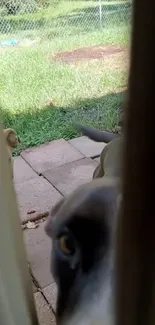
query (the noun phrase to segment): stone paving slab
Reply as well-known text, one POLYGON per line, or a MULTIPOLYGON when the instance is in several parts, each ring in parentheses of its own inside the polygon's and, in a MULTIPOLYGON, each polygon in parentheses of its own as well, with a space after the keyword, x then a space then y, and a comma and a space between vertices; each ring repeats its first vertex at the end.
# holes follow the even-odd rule
POLYGON ((100 157, 96 158, 94 159, 98 164, 100 161, 100 157))
POLYGON ((44 176, 64 195, 68 195, 69 194, 80 185, 81 185, 92 179, 92 177, 94 170, 98 163, 89 158, 85 158, 75 162, 67 164, 63 166, 59 167, 54 170, 51 170, 44 172, 44 176))
POLYGON ((40 325, 54 325, 56 324, 55 319, 55 317, 50 307, 45 300, 43 296, 40 292, 36 293, 34 295, 35 304, 38 318, 39 324, 40 325))
POLYGON ((36 176, 38 177, 19 183, 15 183, 15 188, 17 196, 18 203, 21 221, 23 221, 29 219, 29 220, 34 217, 47 211, 53 207, 53 205, 61 199, 61 195, 60 194, 47 180, 42 177, 36 176), (30 214, 29 215, 30 212, 34 212, 30 214))
POLYGON ((32 285, 33 291, 35 294, 37 291, 37 289, 34 283, 32 281, 32 285))
POLYGON ((30 166, 26 163, 22 157, 19 156, 14 158, 14 182, 22 182, 36 177, 37 175, 30 166))
POLYGON ((40 288, 43 288, 54 282, 54 281, 50 272, 50 259, 51 253, 52 243, 50 239, 46 234, 44 229, 46 221, 45 221, 41 223, 40 223, 38 228, 24 230, 23 235, 24 233, 24 240, 26 247, 28 261, 30 264, 32 273, 35 279, 38 283, 40 288))
POLYGON ((73 146, 63 139, 59 139, 61 140, 55 140, 50 142, 50 143, 39 146, 41 147, 35 148, 27 149, 22 152, 21 155, 28 163, 38 174, 42 174, 43 172, 52 168, 54 169, 55 168, 59 166, 63 165, 67 163, 81 159, 83 156, 80 152, 76 150, 73 146))
POLYGON ((53 282, 53 283, 43 289, 43 293, 45 296, 50 305, 54 311, 55 312, 56 312, 56 308, 57 292, 57 287, 55 282, 53 282))
POLYGON ((106 144, 107 143, 98 143, 91 140, 85 136, 80 137, 76 138, 75 138, 71 140, 67 141, 84 155, 87 157, 91 157, 92 158, 100 155, 101 152, 106 144))

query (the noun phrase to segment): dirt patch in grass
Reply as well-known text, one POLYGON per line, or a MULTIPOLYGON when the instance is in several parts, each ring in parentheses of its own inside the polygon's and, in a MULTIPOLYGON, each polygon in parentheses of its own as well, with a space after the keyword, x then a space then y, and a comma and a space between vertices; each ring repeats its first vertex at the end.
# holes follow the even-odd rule
POLYGON ((62 52, 57 53, 53 56, 50 57, 50 59, 64 63, 72 63, 85 60, 104 60, 108 55, 108 57, 112 55, 124 53, 125 50, 126 52, 126 49, 121 47, 107 46, 95 46, 91 47, 87 47, 78 49, 72 51, 62 52))
POLYGON ((128 71, 129 67, 129 54, 127 50, 125 50, 119 53, 113 54, 115 55, 106 56, 104 60, 104 62, 106 66, 106 68, 110 70, 112 69, 119 70, 119 69, 128 71))

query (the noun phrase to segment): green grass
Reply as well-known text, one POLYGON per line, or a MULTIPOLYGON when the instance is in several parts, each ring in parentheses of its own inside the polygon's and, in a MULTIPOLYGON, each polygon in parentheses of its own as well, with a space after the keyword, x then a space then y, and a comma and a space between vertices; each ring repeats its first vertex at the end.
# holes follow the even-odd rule
MULTIPOLYGON (((114 63, 114 68, 109 67, 104 61, 84 62, 80 62, 71 65, 56 63, 50 57, 57 52, 69 50, 86 46, 101 45, 105 45, 109 44, 126 46, 128 44, 129 26, 122 22, 117 26, 111 26, 104 28, 100 28, 93 25, 89 27, 84 25, 78 24, 68 25, 64 32, 64 27, 56 24, 41 30, 27 30, 9 35, 3 34, 1 38, 6 38, 17 37, 24 34, 25 37, 33 38, 37 33, 41 38, 37 48, 20 48, 5 50, 0 53, 0 104, 3 116, 3 120, 5 127, 14 127, 21 139, 21 146, 16 152, 17 155, 22 149, 62 137, 66 139, 72 138, 78 134, 74 126, 74 122, 80 122, 102 128, 109 129, 113 128, 117 124, 118 114, 118 110, 123 100, 123 93, 115 93, 126 85, 127 74, 123 67, 118 69, 114 63), (53 108, 47 105, 52 98, 56 104, 53 108)), ((64 3, 60 3, 60 7, 56 8, 57 12, 57 16, 72 14, 79 10, 84 9, 82 5, 87 3, 88 8, 90 5, 90 1, 73 1, 70 10, 67 6, 63 7, 64 3)), ((95 2, 91 1, 94 7, 95 2)))

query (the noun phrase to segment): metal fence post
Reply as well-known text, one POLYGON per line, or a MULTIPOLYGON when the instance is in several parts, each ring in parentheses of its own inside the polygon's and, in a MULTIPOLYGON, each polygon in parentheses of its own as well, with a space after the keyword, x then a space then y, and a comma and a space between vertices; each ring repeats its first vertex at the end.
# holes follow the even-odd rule
POLYGON ((28 265, 25 252, 19 216, 17 206, 16 197, 9 171, 9 166, 6 148, 2 131, 2 124, 0 124, 0 324, 5 325, 38 325, 34 302, 31 282, 28 270, 28 265))
POLYGON ((100 22, 100 26, 102 26, 102 0, 99 0, 99 12, 100 22))

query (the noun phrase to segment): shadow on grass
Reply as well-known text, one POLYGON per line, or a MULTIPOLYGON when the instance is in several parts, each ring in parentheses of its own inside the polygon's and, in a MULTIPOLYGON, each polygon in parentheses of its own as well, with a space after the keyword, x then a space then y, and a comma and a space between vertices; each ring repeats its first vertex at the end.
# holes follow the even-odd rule
POLYGON ((3 121, 5 128, 10 127, 15 129, 21 140, 21 146, 14 154, 19 154, 21 150, 29 147, 36 146, 55 139, 63 138, 67 140, 80 135, 75 128, 74 123, 78 122, 86 125, 90 125, 97 128, 102 129, 110 130, 117 125, 119 117, 119 110, 123 102, 125 92, 120 92, 118 93, 111 93, 99 98, 86 99, 76 102, 72 107, 46 107, 41 110, 35 111, 31 109, 27 112, 23 112, 16 114, 12 114, 7 111, 2 111, 3 121))

